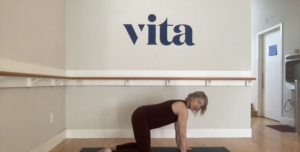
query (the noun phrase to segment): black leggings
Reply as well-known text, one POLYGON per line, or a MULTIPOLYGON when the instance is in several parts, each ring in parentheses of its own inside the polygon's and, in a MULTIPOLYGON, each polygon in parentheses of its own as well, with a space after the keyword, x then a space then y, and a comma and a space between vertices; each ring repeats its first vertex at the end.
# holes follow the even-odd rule
POLYGON ((111 151, 114 152, 151 152, 151 139, 150 128, 147 121, 146 121, 144 117, 143 118, 144 113, 142 110, 138 110, 138 109, 133 113, 132 118, 132 122, 134 137, 135 137, 136 143, 128 143, 120 145, 119 144, 116 148, 118 149, 111 151))

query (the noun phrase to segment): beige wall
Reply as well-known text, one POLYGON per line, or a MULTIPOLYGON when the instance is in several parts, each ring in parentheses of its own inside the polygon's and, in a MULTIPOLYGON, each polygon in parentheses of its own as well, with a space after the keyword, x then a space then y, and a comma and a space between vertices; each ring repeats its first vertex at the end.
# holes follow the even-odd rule
POLYGON ((27 1, 19 0, 0 0, 0 59, 6 59, 29 63, 58 68, 65 68, 65 50, 64 42, 65 28, 64 26, 65 20, 64 16, 65 6, 64 0, 25 0, 27 1))
MULTIPOLYGON (((250 70, 250 0, 229 0, 225 2, 221 0, 205 1, 206 0, 172 1, 124 1, 108 0, 104 1, 88 0, 66 0, 66 19, 64 18, 65 4, 64 0, 52 0, 42 1, 36 0, 20 1, 0 0, 0 58, 19 61, 58 68, 66 68, 72 70, 238 70, 245 71, 250 70), (156 24, 160 24, 168 17, 168 24, 189 24, 193 29, 193 41, 197 44, 191 47, 187 46, 162 46, 157 35, 157 46, 146 46, 148 28, 144 27, 143 33, 138 33, 139 38, 137 44, 133 45, 122 24, 129 23, 135 25, 142 23, 148 24, 147 16, 151 13, 156 14, 157 18, 156 24), (129 3, 133 7, 128 7, 129 3)), ((30 151, 65 129, 65 122, 68 129, 82 128, 86 129, 121 128, 130 128, 129 118, 133 109, 143 104, 155 103, 174 98, 184 98, 187 94, 196 90, 202 90, 208 93, 210 103, 207 115, 201 119, 193 118, 189 120, 189 128, 250 128, 250 88, 238 87, 141 87, 74 87, 62 88, 32 88, 4 89, 0 90, 0 107, 1 119, 0 150, 4 152, 30 151), (54 124, 49 124, 49 116, 50 112, 54 112, 54 124)), ((173 30, 169 28, 169 38, 174 37, 173 30)))
MULTIPOLYGON (((153 104, 165 101, 171 99, 184 99, 190 93, 199 90, 205 91, 209 99, 209 104, 207 112, 204 117, 194 117, 190 112, 188 123, 188 129, 250 129, 250 112, 251 88, 247 87, 96 87, 70 87, 67 88, 66 105, 67 105, 66 112, 67 125, 65 126, 69 129, 131 129, 131 114, 136 108, 142 105, 153 104)), ((174 128, 173 124, 162 128, 174 128)))
MULTIPOLYGON (((145 1, 135 0, 120 1, 114 0, 105 0, 101 1, 93 0, 66 0, 66 69, 71 70, 184 70, 251 71, 251 5, 250 0, 201 0, 178 1, 170 0, 149 0, 145 1), (162 46, 159 37, 159 26, 156 26, 156 39, 157 45, 153 46, 146 45, 148 40, 148 26, 144 27, 143 32, 139 32, 138 24, 152 24, 158 25, 164 22, 168 17, 168 23, 173 25, 184 24, 190 25, 193 30, 193 38, 194 46, 177 46, 173 44, 169 46, 162 46), (132 24, 136 31, 139 38, 134 46, 123 24, 132 24), (156 21, 152 23, 148 22, 148 14, 156 14, 156 21)), ((131 128, 130 121, 130 116, 135 108, 140 105, 162 102, 169 99, 179 98, 184 99, 188 93, 198 90, 203 90, 209 94, 210 103, 207 115, 201 119, 189 119, 189 128, 245 128, 250 129, 250 88, 238 87, 163 87, 99 87, 88 86, 84 87, 67 87, 66 100, 67 129, 122 129, 131 128)), ((172 26, 168 31, 168 39, 171 40, 175 35, 172 26)))
MULTIPOLYGON (((64 0, 13 0, 0 0, 0 59, 4 59, 63 69, 65 68, 64 33, 65 26, 64 21, 64 10, 65 5, 64 0)), ((42 87, 40 88, 18 88, 0 89, 0 152, 29 152, 56 135, 65 129, 65 88, 56 88, 42 87), (54 123, 50 125, 50 113, 54 112, 54 123)))
MULTIPOLYGON (((280 23, 283 23, 283 56, 287 55, 292 54, 294 49, 300 49, 300 7, 300 0, 286 0, 282 1, 276 0, 252 0, 252 50, 256 50, 256 34, 262 31, 280 23)), ((283 88, 283 107, 287 100, 292 98, 292 93, 289 89, 283 88)), ((289 112, 283 111, 283 117, 294 119, 293 113, 293 109, 289 112)), ((256 100, 257 96, 255 87, 258 86, 255 84, 253 88, 253 102, 256 106, 257 101, 256 100)), ((256 56, 255 51, 253 51, 253 63, 253 67, 257 67, 256 56)), ((290 105, 287 103, 286 111, 290 109, 290 105)), ((283 72, 283 77, 285 80, 285 76, 283 72)), ((252 71, 256 74, 258 72, 252 71)), ((285 86, 284 83, 283 81, 283 86, 285 86)), ((256 68, 251 68, 254 70, 256 68)), ((283 61, 284 63, 284 58, 283 61)))
POLYGON ((29 152, 56 135, 65 130, 65 88, 60 87, 58 88, 52 88, 42 87, 40 88, 24 88, 4 89, 0 89, 0 121, 1 119, 0 128, 0 152, 29 152), (54 113, 54 123, 50 124, 50 113, 54 113))
MULTIPOLYGON (((114 0, 66 0, 66 52, 67 56, 66 65, 67 69, 72 70, 218 70, 231 70, 250 71, 251 69, 251 7, 251 0, 208 0, 190 0, 186 1, 172 0, 148 0, 144 1, 136 0, 128 0, 124 1, 114 0), (193 30, 193 38, 194 46, 186 46, 188 45, 177 46, 173 44, 169 46, 165 46, 161 44, 159 36, 160 29, 158 25, 164 22, 168 17, 168 24, 174 24, 168 27, 168 39, 169 41, 176 35, 173 30, 174 26, 180 24, 186 24, 191 26, 193 30), (148 27, 146 25, 141 33, 137 25, 140 24, 156 24, 156 39, 157 45, 152 46, 146 45, 148 41, 148 27), (132 24, 139 38, 134 46, 123 25, 124 24, 132 24), (156 14, 156 21, 152 23, 148 21, 148 14, 156 14)), ((185 28, 180 28, 183 32, 185 28)))

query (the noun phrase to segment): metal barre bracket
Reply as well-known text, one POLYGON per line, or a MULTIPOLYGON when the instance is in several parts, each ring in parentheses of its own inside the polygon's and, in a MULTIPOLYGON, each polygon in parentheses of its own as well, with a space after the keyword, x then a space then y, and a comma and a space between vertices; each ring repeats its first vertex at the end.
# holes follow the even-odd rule
POLYGON ((42 78, 31 78, 32 86, 36 85, 34 84, 36 83, 42 78))
POLYGON ((65 80, 64 78, 63 83, 65 86, 68 82, 68 80, 66 79, 65 80))
POLYGON ((205 86, 209 86, 211 82, 211 80, 206 80, 205 83, 206 83, 205 86))
POLYGON ((166 80, 166 86, 170 86, 170 80, 166 80))
POLYGON ((55 79, 55 85, 56 85, 62 80, 59 79, 55 79))
POLYGON ((82 85, 82 80, 77 80, 77 85, 82 85))
POLYGON ((125 80, 125 86, 129 86, 129 80, 125 80))
POLYGON ((249 80, 245 80, 245 86, 250 86, 250 83, 253 81, 249 80))

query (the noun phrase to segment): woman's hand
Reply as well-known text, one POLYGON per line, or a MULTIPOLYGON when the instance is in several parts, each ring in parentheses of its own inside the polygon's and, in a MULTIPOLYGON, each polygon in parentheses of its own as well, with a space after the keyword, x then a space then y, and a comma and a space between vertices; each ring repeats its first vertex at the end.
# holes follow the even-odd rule
MULTIPOLYGON (((193 149, 189 147, 185 150, 191 150, 193 149)), ((177 148, 180 150, 180 147, 177 148)))

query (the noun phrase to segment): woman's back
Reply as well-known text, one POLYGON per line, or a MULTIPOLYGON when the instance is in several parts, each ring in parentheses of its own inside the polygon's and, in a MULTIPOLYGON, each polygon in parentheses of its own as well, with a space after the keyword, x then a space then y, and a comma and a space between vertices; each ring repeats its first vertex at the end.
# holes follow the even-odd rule
POLYGON ((147 122, 151 130, 152 129, 153 129, 168 125, 177 121, 177 116, 178 115, 174 114, 172 107, 173 103, 178 102, 182 102, 186 104, 185 100, 169 100, 161 103, 150 105, 146 105, 139 108, 134 112, 139 116, 137 117, 143 118, 143 120, 147 122))

